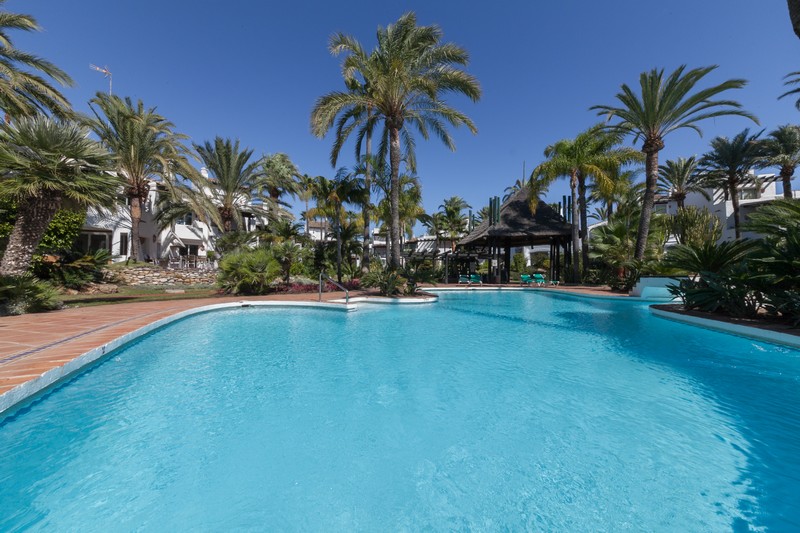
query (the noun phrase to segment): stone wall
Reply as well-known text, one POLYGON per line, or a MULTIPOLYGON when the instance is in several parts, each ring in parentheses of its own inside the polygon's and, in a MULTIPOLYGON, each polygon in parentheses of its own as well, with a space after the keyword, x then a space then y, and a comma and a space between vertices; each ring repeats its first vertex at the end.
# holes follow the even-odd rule
POLYGON ((138 286, 142 285, 153 286, 178 286, 201 285, 212 285, 216 283, 217 270, 199 269, 169 269, 160 267, 140 266, 109 270, 104 270, 104 279, 121 285, 138 286))

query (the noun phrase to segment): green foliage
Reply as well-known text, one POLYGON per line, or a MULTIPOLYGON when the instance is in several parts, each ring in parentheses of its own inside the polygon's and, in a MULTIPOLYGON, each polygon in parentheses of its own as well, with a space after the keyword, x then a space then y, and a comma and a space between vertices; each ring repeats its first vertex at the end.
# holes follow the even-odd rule
POLYGON ((442 270, 436 267, 429 261, 414 262, 408 261, 403 267, 400 273, 401 278, 405 280, 404 294, 409 295, 416 293, 419 289, 419 285, 423 283, 435 283, 442 278, 443 274, 442 270))
POLYGON ((223 234, 218 237, 214 244, 217 253, 222 257, 224 257, 229 254, 234 254, 248 250, 254 242, 256 236, 255 233, 240 231, 232 231, 223 234))
POLYGON ((37 248, 40 253, 54 253, 71 250, 79 235, 86 218, 86 211, 75 211, 63 209, 57 212, 51 221, 37 248))
POLYGON ((373 261, 371 265, 370 271, 361 278, 361 283, 364 287, 373 288, 377 288, 380 294, 384 296, 392 296, 400 293, 405 281, 398 272, 384 267, 380 261, 373 261))
POLYGON ((515 253, 512 259, 511 266, 511 270, 518 273, 527 273, 527 267, 525 259, 524 254, 520 253, 515 253))
POLYGON ((53 262, 47 262, 40 259, 34 262, 34 272, 40 279, 49 280, 65 288, 80 290, 90 283, 100 281, 102 277, 102 269, 111 261, 111 253, 104 249, 99 249, 93 253, 85 255, 78 252, 68 252, 53 262))
POLYGON ((731 268, 743 261, 757 249, 756 241, 742 240, 740 241, 726 241, 718 244, 714 242, 706 242, 699 245, 695 244, 689 245, 677 245, 670 250, 664 260, 665 266, 674 268, 684 272, 700 274, 706 272, 719 273, 731 268))
POLYGON ((0 276, 0 316, 13 315, 59 309, 62 305, 57 290, 47 282, 39 280, 29 274, 17 276, 0 276))
POLYGON ((712 243, 718 241, 722 233, 722 228, 718 217, 711 213, 706 208, 700 209, 694 206, 691 206, 679 209, 677 213, 669 218, 669 232, 675 236, 679 244, 695 245, 699 246, 705 243, 712 243))
POLYGON ((284 281, 288 286, 290 282, 290 277, 293 267, 307 260, 310 255, 309 251, 302 247, 290 241, 284 241, 273 244, 270 248, 271 253, 280 266, 282 271, 284 281))
POLYGON ((225 292, 235 294, 246 294, 255 295, 269 293, 274 280, 281 274, 281 266, 274 257, 271 251, 265 248, 258 248, 253 250, 240 251, 226 256, 220 263, 219 267, 218 284, 225 292))

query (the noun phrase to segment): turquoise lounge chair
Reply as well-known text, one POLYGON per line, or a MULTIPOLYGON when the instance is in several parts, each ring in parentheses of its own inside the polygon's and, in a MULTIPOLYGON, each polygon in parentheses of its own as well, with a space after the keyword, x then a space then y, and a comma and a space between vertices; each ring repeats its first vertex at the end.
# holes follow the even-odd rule
MULTIPOLYGON (((533 281, 539 286, 543 286, 547 284, 548 284, 547 280, 546 279, 543 275, 539 273, 535 273, 532 277, 533 277, 533 281)), ((551 286, 556 286, 558 285, 558 281, 553 281, 552 279, 549 283, 550 287, 551 286)))
POLYGON ((470 285, 474 283, 482 285, 482 281, 479 274, 471 274, 467 275, 459 275, 458 285, 463 283, 470 285))
POLYGON ((521 274, 520 277, 520 283, 523 285, 532 285, 534 282, 533 278, 530 275, 526 274, 521 274))

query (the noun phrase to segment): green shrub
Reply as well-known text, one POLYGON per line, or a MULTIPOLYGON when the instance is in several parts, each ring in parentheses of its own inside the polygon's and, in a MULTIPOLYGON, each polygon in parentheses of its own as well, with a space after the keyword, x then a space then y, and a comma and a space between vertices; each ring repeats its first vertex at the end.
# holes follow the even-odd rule
POLYGON ((90 283, 102 280, 102 269, 107 266, 111 258, 111 253, 104 249, 99 249, 93 253, 84 255, 77 252, 69 252, 60 257, 54 262, 43 262, 40 255, 34 260, 33 269, 36 275, 41 279, 50 280, 63 287, 77 290, 81 289, 90 283))
POLYGON ((380 294, 384 296, 390 296, 399 294, 405 281, 396 271, 390 270, 384 267, 380 261, 371 262, 371 270, 361 278, 361 285, 368 288, 377 288, 380 294))
POLYGON ((0 276, 0 316, 20 314, 58 309, 63 305, 56 289, 47 282, 39 280, 28 273, 20 276, 0 276))
POLYGON ((281 267, 269 249, 263 248, 242 251, 224 256, 219 265, 218 285, 227 293, 257 295, 270 293, 271 285, 281 274, 281 267))

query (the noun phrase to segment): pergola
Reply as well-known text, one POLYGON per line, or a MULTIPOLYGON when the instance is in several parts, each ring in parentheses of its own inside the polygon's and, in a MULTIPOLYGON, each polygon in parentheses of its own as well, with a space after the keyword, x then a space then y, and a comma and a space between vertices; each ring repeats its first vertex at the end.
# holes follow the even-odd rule
POLYGON ((551 207, 542 201, 538 202, 535 214, 531 211, 528 187, 524 187, 505 201, 500 208, 498 221, 485 220, 458 243, 458 251, 450 257, 456 259, 462 255, 468 258, 487 259, 493 260, 489 272, 489 282, 500 283, 503 279, 508 281, 510 276, 511 249, 516 247, 549 245, 550 259, 550 279, 560 279, 561 269, 571 263, 570 245, 573 226, 551 207), (561 264, 560 248, 564 250, 564 265, 561 264))

